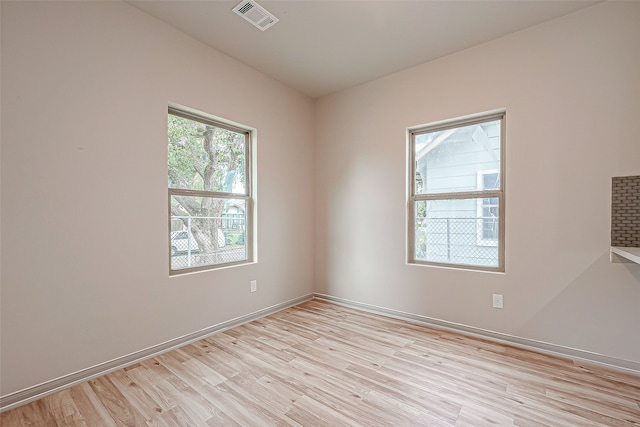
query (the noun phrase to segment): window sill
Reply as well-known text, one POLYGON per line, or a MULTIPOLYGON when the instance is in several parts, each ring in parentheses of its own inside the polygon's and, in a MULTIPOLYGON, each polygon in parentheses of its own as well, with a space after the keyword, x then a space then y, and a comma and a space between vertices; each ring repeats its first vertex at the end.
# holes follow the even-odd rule
POLYGON ((616 263, 633 263, 640 264, 640 248, 636 247, 611 247, 611 253, 610 258, 611 262, 616 263))

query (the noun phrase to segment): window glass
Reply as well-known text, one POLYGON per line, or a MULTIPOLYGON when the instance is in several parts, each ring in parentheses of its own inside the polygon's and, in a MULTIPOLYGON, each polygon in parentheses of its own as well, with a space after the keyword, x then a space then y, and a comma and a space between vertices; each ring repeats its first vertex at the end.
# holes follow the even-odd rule
MULTIPOLYGON (((416 175, 415 194, 429 194, 455 192, 472 191, 477 189, 476 176, 480 170, 500 169, 500 120, 494 120, 489 122, 450 128, 442 130, 427 131, 415 134, 414 153, 416 175)), ((491 182, 487 182, 487 189, 500 189, 499 179, 495 179, 491 182)))
POLYGON ((499 256, 497 246, 478 245, 478 229, 486 239, 497 238, 499 215, 498 205, 488 208, 487 215, 491 217, 491 221, 485 221, 476 217, 476 205, 479 199, 472 198, 452 199, 426 200, 416 202, 415 229, 415 260, 443 264, 449 264, 490 267, 499 267, 499 256))
POLYGON ((247 140, 245 134, 199 122, 170 114, 168 119, 169 153, 168 159, 169 181, 169 187, 173 188, 245 194, 246 189, 245 158, 247 140))

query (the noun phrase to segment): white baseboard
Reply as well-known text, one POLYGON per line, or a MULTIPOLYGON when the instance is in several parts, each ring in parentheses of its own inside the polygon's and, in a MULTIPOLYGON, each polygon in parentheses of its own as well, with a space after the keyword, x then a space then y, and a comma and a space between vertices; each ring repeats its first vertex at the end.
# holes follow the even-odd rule
POLYGON ((314 293, 314 299, 318 299, 352 308, 435 328, 459 333, 538 352, 587 363, 633 374, 640 375, 640 363, 612 357, 591 352, 539 341, 469 326, 386 308, 353 301, 319 293, 314 293))
POLYGON ((236 318, 203 329, 133 353, 49 381, 0 397, 0 413, 41 398, 72 386, 95 378, 142 361, 215 334, 269 315, 309 300, 313 298, 312 293, 304 296, 288 301, 236 318))

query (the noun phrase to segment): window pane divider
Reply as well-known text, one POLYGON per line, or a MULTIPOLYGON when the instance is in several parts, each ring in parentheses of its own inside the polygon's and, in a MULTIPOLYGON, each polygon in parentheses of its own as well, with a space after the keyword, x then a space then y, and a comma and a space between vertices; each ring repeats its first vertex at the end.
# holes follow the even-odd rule
POLYGON ((178 195, 196 197, 222 198, 227 199, 240 199, 247 200, 251 198, 248 195, 239 193, 219 192, 212 191, 180 189, 170 188, 168 193, 171 195, 178 195))
POLYGON ((480 191, 463 192, 447 193, 425 194, 416 194, 411 198, 415 201, 426 200, 460 199, 482 198, 495 197, 500 197, 504 194, 502 190, 484 190, 480 191))

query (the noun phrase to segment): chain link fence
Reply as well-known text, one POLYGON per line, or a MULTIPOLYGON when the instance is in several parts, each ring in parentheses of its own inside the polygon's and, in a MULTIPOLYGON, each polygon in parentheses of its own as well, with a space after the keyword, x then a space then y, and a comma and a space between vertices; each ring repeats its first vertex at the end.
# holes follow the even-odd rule
POLYGON ((245 240, 245 220, 244 213, 219 217, 182 217, 172 216, 172 228, 179 228, 171 233, 171 269, 174 270, 230 263, 246 260, 247 256, 245 240), (206 236, 201 236, 201 242, 206 239, 205 244, 198 244, 198 239, 191 233, 193 223, 207 221, 212 232, 206 236), (217 242, 211 242, 212 236, 217 236, 217 242), (209 245, 209 250, 205 249, 209 245))
POLYGON ((225 248, 218 251, 205 253, 197 251, 193 251, 190 253, 179 253, 171 256, 172 269, 177 270, 196 267, 222 264, 246 260, 246 248, 244 247, 229 248, 225 248))
POLYGON ((429 262, 469 265, 494 267, 499 265, 498 240, 498 217, 471 217, 469 218, 423 218, 421 223, 416 227, 415 240, 416 259, 429 262))

